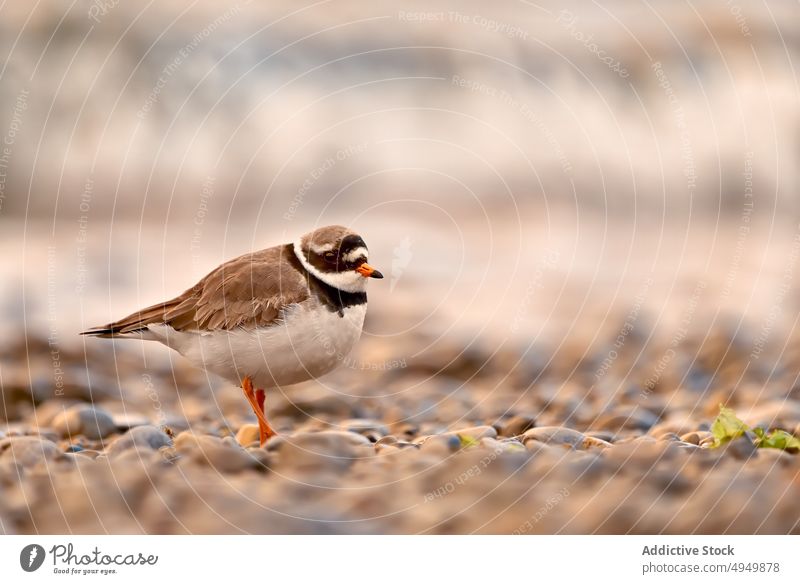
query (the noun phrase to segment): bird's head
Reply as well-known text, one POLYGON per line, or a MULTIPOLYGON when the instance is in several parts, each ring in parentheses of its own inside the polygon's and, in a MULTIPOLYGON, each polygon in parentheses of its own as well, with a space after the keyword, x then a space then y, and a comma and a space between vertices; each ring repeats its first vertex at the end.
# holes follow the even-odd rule
POLYGON ((383 278, 382 274, 367 263, 368 257, 368 249, 363 239, 358 234, 343 226, 334 225, 319 228, 303 236, 293 244, 295 254, 306 269, 315 276, 332 287, 347 292, 362 292, 366 290, 366 283, 369 278, 383 278))

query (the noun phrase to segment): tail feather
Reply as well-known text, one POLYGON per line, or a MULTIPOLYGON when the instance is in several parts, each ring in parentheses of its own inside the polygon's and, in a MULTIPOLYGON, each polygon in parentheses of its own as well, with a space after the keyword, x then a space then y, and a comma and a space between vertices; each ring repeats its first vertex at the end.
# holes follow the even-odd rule
POLYGON ((80 333, 82 335, 100 338, 110 338, 124 336, 134 336, 138 333, 142 333, 148 330, 148 324, 168 324, 177 317, 184 316, 180 314, 175 316, 173 309, 185 299, 181 296, 172 300, 154 305, 132 314, 120 320, 102 326, 94 327, 80 333))

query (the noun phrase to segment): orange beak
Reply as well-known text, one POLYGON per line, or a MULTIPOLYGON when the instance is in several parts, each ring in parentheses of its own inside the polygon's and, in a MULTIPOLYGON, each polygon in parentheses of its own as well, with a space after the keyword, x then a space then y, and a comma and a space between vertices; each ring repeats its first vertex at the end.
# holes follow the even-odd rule
POLYGON ((384 277, 381 272, 372 267, 365 263, 363 263, 355 270, 364 277, 369 277, 378 279, 382 279, 384 277))

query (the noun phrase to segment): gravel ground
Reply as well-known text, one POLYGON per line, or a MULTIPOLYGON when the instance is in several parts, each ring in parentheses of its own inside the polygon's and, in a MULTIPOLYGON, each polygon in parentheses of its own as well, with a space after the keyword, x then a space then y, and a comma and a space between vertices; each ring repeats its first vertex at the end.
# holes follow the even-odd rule
POLYGON ((139 342, 89 342, 53 353, 44 338, 28 340, 2 352, 2 415, 7 421, 0 431, 0 529, 6 533, 800 533, 800 507, 796 495, 800 457, 783 451, 758 449, 746 437, 712 450, 709 429, 722 402, 752 425, 800 432, 800 386, 796 385, 800 354, 785 350, 777 361, 752 363, 746 354, 752 349, 723 331, 701 327, 702 336, 688 332, 680 343, 632 332, 614 346, 625 316, 589 341, 574 340, 549 352, 546 348, 457 342, 412 332, 389 343, 375 337, 365 337, 352 359, 329 377, 268 395, 269 415, 280 434, 259 449, 255 419, 238 390, 209 379, 164 349, 143 356, 139 342), (428 349, 411 359, 405 357, 424 345, 428 349))

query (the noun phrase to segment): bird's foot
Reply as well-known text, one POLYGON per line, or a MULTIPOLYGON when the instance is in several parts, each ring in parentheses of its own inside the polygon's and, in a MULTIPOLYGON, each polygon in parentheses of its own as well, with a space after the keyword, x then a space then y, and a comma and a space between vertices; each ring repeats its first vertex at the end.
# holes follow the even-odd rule
POLYGON ((246 376, 242 382, 242 389, 258 420, 259 428, 260 446, 263 446, 270 437, 276 435, 276 433, 267 420, 265 412, 265 391, 261 389, 254 390, 251 379, 246 376))

